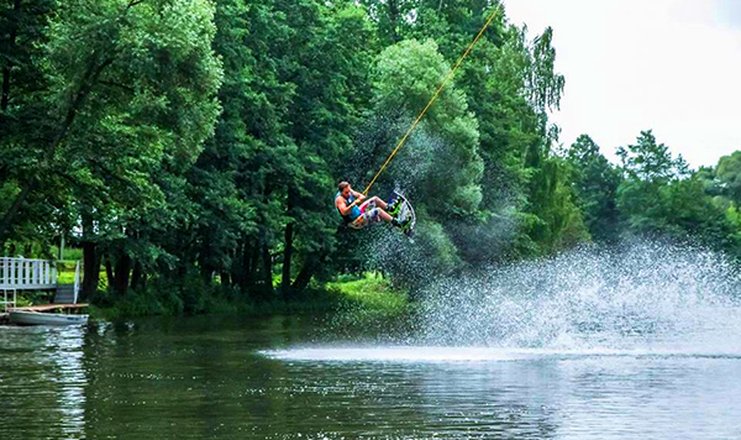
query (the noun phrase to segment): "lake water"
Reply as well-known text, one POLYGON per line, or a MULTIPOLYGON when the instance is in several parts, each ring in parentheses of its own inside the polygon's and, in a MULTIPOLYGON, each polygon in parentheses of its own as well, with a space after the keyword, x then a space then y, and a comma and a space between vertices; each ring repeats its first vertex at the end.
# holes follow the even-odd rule
POLYGON ((324 317, 239 318, 222 316, 137 320, 117 324, 95 323, 83 328, 30 328, 0 327, 0 439, 147 439, 151 438, 360 439, 472 438, 551 439, 741 439, 741 275, 738 265, 707 251, 648 243, 620 250, 579 250, 550 259, 494 268, 452 278, 430 279, 411 315, 389 319, 369 311, 350 308, 324 317))
POLYGON ((97 324, 82 328, 34 328, 0 327, 0 434, 1 439, 144 438, 391 439, 434 438, 590 439, 594 438, 719 439, 741 438, 741 341, 732 333, 722 346, 682 346, 682 339, 668 340, 622 337, 622 348, 510 348, 491 346, 420 346, 401 341, 379 344, 377 335, 333 334, 332 318, 273 317, 261 318, 196 317, 192 318, 138 320, 121 324, 97 324))

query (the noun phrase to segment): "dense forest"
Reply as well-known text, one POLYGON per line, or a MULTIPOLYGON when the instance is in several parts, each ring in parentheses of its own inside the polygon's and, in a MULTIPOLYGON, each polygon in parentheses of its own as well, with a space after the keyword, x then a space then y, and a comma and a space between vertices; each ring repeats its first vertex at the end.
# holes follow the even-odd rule
POLYGON ((609 243, 644 236, 698 243, 741 260, 741 151, 720 159, 716 167, 693 170, 648 130, 618 150, 619 164, 609 162, 589 135, 563 140, 548 114, 557 109, 567 80, 554 69, 553 30, 537 33, 509 22, 503 6, 493 0, 262 0, 258 2, 239 0, 14 0, 0 4, 0 68, 3 74, 0 107, 0 241, 4 255, 52 257, 61 237, 84 251, 84 296, 103 302, 153 291, 187 311, 197 311, 204 291, 252 300, 300 299, 303 291, 341 274, 379 269, 412 288, 423 276, 448 273, 483 264, 499 264, 551 254, 586 242, 609 243), (492 10, 496 19, 373 191, 383 197, 398 187, 416 204, 418 223, 414 242, 382 226, 359 232, 343 229, 332 202, 338 180, 348 179, 359 190, 368 182, 492 10))

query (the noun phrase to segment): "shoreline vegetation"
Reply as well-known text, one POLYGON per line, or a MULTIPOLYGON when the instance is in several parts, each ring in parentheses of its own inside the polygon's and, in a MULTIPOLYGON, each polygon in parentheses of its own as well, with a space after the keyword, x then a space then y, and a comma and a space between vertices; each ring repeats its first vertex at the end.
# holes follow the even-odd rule
POLYGON ((394 317, 406 313, 412 306, 405 291, 393 287, 391 281, 377 273, 365 273, 358 276, 342 276, 337 280, 326 283, 323 287, 312 287, 303 292, 302 296, 286 300, 280 299, 258 302, 245 301, 243 297, 216 288, 202 295, 198 303, 190 305, 190 309, 186 309, 186 305, 179 301, 177 295, 170 295, 164 291, 157 293, 150 291, 104 305, 95 305, 106 301, 98 298, 90 307, 90 314, 93 319, 101 319, 110 321, 147 316, 160 316, 199 315, 203 314, 261 316, 280 314, 319 314, 351 310, 380 317, 394 317))

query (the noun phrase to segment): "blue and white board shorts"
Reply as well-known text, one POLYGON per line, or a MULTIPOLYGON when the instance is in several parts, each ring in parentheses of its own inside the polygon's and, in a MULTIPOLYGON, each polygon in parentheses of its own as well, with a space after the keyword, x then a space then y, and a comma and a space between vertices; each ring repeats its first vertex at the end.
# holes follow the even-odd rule
POLYGON ((376 200, 372 199, 368 201, 361 204, 360 208, 362 215, 366 220, 369 223, 380 221, 379 210, 376 205, 376 200))
POLYGON ((359 208, 362 214, 349 225, 356 229, 362 228, 372 223, 381 221, 379 213, 379 208, 377 208, 375 200, 372 199, 368 201, 361 204, 359 208))

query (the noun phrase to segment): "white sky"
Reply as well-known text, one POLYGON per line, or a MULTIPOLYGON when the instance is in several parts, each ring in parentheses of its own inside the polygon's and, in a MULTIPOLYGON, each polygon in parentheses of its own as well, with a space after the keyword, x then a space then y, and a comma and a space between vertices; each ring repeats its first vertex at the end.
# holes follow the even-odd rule
POLYGON ((515 24, 527 24, 531 38, 550 25, 554 31, 554 45, 557 51, 556 68, 567 78, 560 111, 552 116, 562 129, 561 142, 569 146, 580 133, 587 133, 601 146, 603 153, 613 160, 615 147, 632 143, 642 130, 653 129, 658 141, 666 144, 674 154, 681 153, 693 167, 715 164, 720 157, 741 148, 741 0, 504 0, 508 17, 515 24))

